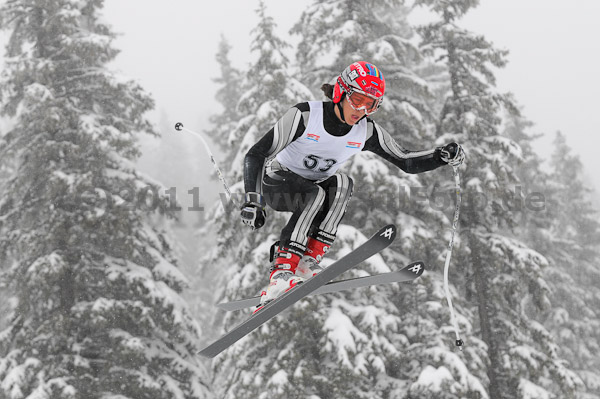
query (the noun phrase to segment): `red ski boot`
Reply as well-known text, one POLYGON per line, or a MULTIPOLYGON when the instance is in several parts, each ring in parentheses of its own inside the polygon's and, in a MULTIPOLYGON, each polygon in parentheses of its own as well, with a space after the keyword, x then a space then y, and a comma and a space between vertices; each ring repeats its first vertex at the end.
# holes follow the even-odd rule
POLYGON ((295 275, 296 269, 300 260, 300 256, 289 251, 285 248, 278 248, 277 252, 277 256, 271 269, 270 282, 266 290, 261 293, 260 304, 256 308, 253 313, 255 313, 262 309, 264 306, 284 293, 288 291, 305 280, 303 277, 295 275))
POLYGON ((301 259, 295 271, 296 276, 306 279, 310 278, 322 271, 324 269, 319 265, 324 256, 331 247, 327 244, 314 238, 310 237, 307 244, 307 249, 304 255, 301 259))

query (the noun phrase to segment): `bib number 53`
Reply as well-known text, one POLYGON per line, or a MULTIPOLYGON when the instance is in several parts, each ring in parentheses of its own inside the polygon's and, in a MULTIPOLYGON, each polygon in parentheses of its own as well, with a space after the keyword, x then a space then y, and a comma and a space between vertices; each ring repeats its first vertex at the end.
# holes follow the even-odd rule
POLYGON ((338 162, 334 159, 324 159, 316 155, 308 155, 303 159, 304 166, 308 169, 312 170, 316 169, 321 172, 326 172, 338 162))

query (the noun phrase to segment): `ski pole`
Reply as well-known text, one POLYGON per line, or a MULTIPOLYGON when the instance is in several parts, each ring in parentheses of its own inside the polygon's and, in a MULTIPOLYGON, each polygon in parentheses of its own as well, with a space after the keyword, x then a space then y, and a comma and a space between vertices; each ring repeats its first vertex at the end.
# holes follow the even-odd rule
POLYGON ((451 256, 453 249, 454 241, 457 229, 460 211, 461 197, 460 177, 459 175, 458 166, 453 166, 453 171, 456 189, 456 203, 452 228, 451 237, 446 258, 444 270, 444 287, 454 329, 456 337, 455 343, 462 352, 464 343, 460 336, 458 323, 453 306, 448 281, 448 274, 451 256))
POLYGON ((202 136, 202 135, 196 132, 189 129, 185 128, 181 122, 177 122, 175 125, 175 131, 185 131, 195 136, 201 140, 208 154, 216 172, 226 192, 229 201, 236 205, 240 205, 234 200, 231 192, 229 186, 226 181, 206 141, 202 136))

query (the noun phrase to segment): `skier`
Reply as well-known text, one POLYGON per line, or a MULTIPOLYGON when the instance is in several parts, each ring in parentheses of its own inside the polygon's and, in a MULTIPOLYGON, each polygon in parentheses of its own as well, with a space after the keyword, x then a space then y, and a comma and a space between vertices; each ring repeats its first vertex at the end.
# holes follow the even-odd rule
POLYGON ((281 233, 279 243, 273 249, 275 256, 270 272, 268 289, 261 293, 261 301, 255 312, 269 302, 321 270, 320 261, 335 241, 337 229, 344 215, 353 190, 353 178, 337 170, 351 157, 361 151, 371 151, 408 173, 419 173, 432 170, 447 164, 458 166, 464 161, 464 151, 457 142, 426 151, 408 151, 396 143, 389 133, 369 117, 378 110, 382 102, 385 90, 385 80, 380 70, 373 64, 359 60, 344 69, 333 86, 325 83, 321 88, 329 101, 310 101, 295 105, 249 150, 244 161, 245 201, 242 206, 241 215, 243 223, 255 229, 262 227, 266 219, 266 205, 276 211, 293 212, 281 233))

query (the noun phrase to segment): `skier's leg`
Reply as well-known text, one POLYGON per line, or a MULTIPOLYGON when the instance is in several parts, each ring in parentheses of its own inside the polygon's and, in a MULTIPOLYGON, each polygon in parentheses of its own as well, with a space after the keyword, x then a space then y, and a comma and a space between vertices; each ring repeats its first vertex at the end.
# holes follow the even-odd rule
POLYGON ((304 280, 302 276, 296 276, 295 272, 299 262, 306 249, 309 231, 317 214, 322 207, 326 196, 325 190, 315 183, 287 170, 272 170, 265 175, 263 182, 263 194, 268 205, 276 211, 283 211, 292 212, 292 215, 281 233, 280 241, 270 275, 270 283, 266 291, 261 294, 261 304, 256 310, 260 310, 264 305, 304 280))
POLYGON ((291 216, 281 233, 280 247, 288 248, 290 252, 300 256, 304 254, 308 240, 308 236, 315 219, 323 207, 327 194, 321 186, 290 171, 282 170, 277 170, 267 173, 263 181, 263 191, 267 204, 276 211, 293 212, 291 216))
POLYGON ((345 174, 338 173, 318 184, 324 189, 326 195, 323 207, 313 221, 313 225, 307 243, 307 248, 296 270, 296 274, 308 279, 322 270, 319 264, 325 254, 329 249, 335 240, 337 229, 346 211, 348 203, 352 195, 353 187, 353 180, 345 174))
POLYGON ((338 227, 346 212, 347 206, 353 191, 353 180, 348 175, 338 172, 333 176, 318 184, 324 189, 326 196, 323 208, 313 222, 313 228, 311 232, 311 237, 331 245, 335 239, 338 227))

